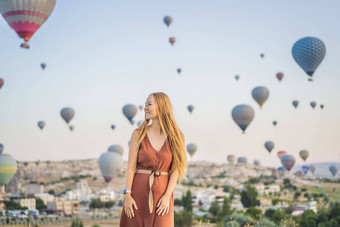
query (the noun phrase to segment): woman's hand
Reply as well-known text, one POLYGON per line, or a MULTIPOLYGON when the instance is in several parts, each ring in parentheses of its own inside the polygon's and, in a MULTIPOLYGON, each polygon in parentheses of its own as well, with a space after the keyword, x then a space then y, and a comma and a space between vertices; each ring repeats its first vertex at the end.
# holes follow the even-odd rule
POLYGON ((164 214, 168 214, 169 210, 170 200, 170 196, 169 196, 165 194, 165 195, 162 196, 159 201, 157 205, 158 208, 156 213, 163 216, 164 214))
POLYGON ((126 214, 129 218, 133 218, 134 216, 133 206, 137 211, 138 209, 135 201, 129 193, 128 192, 125 196, 124 203, 124 210, 126 214))

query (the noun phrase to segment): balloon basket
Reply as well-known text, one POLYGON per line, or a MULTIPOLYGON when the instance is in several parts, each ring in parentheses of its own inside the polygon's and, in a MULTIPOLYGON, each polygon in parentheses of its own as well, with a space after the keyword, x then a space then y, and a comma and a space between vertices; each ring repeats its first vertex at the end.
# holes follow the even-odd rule
POLYGON ((23 43, 19 46, 25 49, 29 49, 30 47, 27 43, 23 43))

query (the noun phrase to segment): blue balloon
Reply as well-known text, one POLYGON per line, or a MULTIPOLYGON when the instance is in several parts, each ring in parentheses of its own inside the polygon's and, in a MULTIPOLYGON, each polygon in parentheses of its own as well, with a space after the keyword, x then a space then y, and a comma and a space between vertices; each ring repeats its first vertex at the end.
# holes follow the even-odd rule
POLYGON ((301 167, 301 168, 303 172, 305 176, 309 170, 309 166, 307 166, 305 165, 301 167))
MULTIPOLYGON (((311 77, 312 77, 315 71, 322 61, 325 55, 326 51, 326 47, 324 43, 319 39, 314 37, 306 37, 297 41, 294 45, 292 49, 292 54, 294 59, 301 68, 311 77)), ((312 79, 309 80, 312 81, 312 79)))

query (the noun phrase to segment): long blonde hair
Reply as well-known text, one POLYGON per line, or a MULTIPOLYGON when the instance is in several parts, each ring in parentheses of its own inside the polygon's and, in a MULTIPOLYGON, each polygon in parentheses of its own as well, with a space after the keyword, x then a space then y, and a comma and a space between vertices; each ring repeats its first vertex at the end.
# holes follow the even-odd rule
MULTIPOLYGON (((175 121, 173 114, 172 106, 169 98, 166 94, 161 92, 156 92, 158 93, 153 93, 148 96, 154 96, 155 99, 156 109, 161 128, 161 132, 165 133, 168 137, 171 149, 173 153, 173 161, 171 171, 178 169, 179 175, 179 179, 185 178, 186 170, 186 157, 185 146, 184 142, 182 138, 182 133, 178 127, 175 121)), ((141 126, 137 129, 138 133, 138 148, 146 135, 148 129, 148 125, 151 119, 145 119, 141 126)))

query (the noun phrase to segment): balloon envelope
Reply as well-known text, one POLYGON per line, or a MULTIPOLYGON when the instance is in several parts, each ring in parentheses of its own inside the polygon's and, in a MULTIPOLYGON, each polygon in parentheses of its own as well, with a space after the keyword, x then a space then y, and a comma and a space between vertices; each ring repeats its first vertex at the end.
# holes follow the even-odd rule
POLYGON ((321 103, 320 108, 323 109, 324 107, 323 103, 322 105, 321 103))
POLYGON ((70 131, 73 131, 74 130, 74 126, 72 125, 69 126, 70 131))
POLYGON ((309 168, 310 167, 305 165, 301 167, 302 171, 303 171, 304 175, 306 175, 309 169, 309 168))
POLYGON ((17 162, 9 155, 1 153, 0 156, 0 184, 8 184, 16 172, 17 170, 17 162))
POLYGON ((277 121, 274 121, 272 122, 275 127, 277 125, 277 121))
POLYGON ((189 144, 188 144, 186 148, 187 150, 187 151, 192 158, 195 153, 196 153, 197 149, 197 148, 196 144, 191 143, 189 144))
POLYGON ((332 165, 329 167, 329 171, 332 173, 333 177, 337 174, 338 170, 338 167, 336 165, 332 165))
POLYGON ((309 165, 309 169, 312 173, 313 175, 315 173, 316 167, 315 165, 311 165, 310 167, 309 165))
POLYGON ((294 59, 301 68, 311 77, 312 77, 315 71, 318 67, 322 61, 325 55, 326 51, 326 47, 324 43, 319 39, 314 37, 306 37, 297 41, 293 46, 292 50, 292 54, 294 59))
POLYGON ((171 16, 165 16, 163 20, 165 24, 169 27, 173 20, 171 16))
POLYGON ((143 123, 145 121, 141 120, 137 122, 137 126, 140 127, 143 123))
POLYGON ((295 99, 292 103, 295 108, 297 108, 299 104, 300 103, 296 100, 295 99))
POLYGON ((235 107, 234 107, 232 111, 232 117, 236 124, 240 127, 243 132, 244 133, 246 129, 249 125, 253 119, 254 115, 254 111, 252 107, 248 105, 239 105, 235 107))
POLYGON ((122 112, 123 110, 123 113, 128 120, 129 120, 131 124, 134 124, 133 118, 137 113, 137 107, 135 105, 131 104, 128 104, 124 106, 122 112))
POLYGON ((4 149, 4 145, 0 143, 0 153, 2 153, 4 149))
POLYGON ((240 157, 237 159, 237 163, 245 163, 243 164, 247 163, 247 158, 245 157, 240 157))
POLYGON ((277 154, 277 155, 280 160, 282 156, 288 153, 285 151, 279 151, 277 154))
POLYGON ((1 77, 0 80, 0 90, 1 88, 4 84, 4 81, 1 77))
POLYGON ((106 183, 109 183, 118 173, 121 169, 123 165, 122 155, 117 152, 108 152, 110 151, 103 153, 100 157, 98 161, 99 167, 101 171, 103 176, 106 183))
POLYGON ((313 109, 314 109, 317 104, 315 101, 312 101, 310 104, 313 109))
POLYGON ((0 3, 0 11, 2 15, 12 29, 14 29, 18 36, 28 42, 33 35, 44 23, 48 18, 52 12, 55 6, 57 0, 2 0, 0 3))
POLYGON ((259 166, 260 165, 260 161, 258 160, 254 160, 253 163, 255 166, 259 166))
POLYGON ((45 126, 45 122, 43 121, 39 121, 38 123, 38 127, 42 130, 45 126))
POLYGON ((227 159, 230 164, 234 164, 236 159, 235 155, 229 155, 228 154, 227 159))
POLYGON ((41 68, 44 70, 46 67, 47 66, 46 63, 41 63, 41 68))
POLYGON ((290 171, 292 167, 293 167, 295 163, 295 159, 294 156, 287 154, 283 155, 281 158, 281 162, 283 166, 284 166, 287 171, 290 171))
POLYGON ((188 105, 187 108, 190 113, 192 113, 194 109, 194 106, 192 105, 188 105))
POLYGON ((261 108, 262 106, 267 99, 269 95, 269 91, 266 87, 261 86, 254 88, 252 91, 252 96, 256 102, 260 105, 261 108))
POLYGON ((113 124, 111 126, 112 131, 113 130, 114 130, 116 126, 113 124))
POLYGON ((280 82, 284 76, 285 75, 281 72, 278 72, 276 75, 277 78, 280 82))
POLYGON ((124 151, 123 147, 119 145, 112 145, 108 148, 108 152, 115 152, 121 155, 123 155, 124 151))
POLYGON ((169 41, 171 44, 172 45, 176 42, 176 38, 175 37, 171 37, 170 36, 169 41))
POLYGON ((264 143, 266 144, 264 145, 268 152, 270 153, 274 147, 274 143, 272 141, 268 141, 264 143))
POLYGON ((182 70, 181 68, 178 68, 177 71, 178 74, 181 74, 182 70))
POLYGON ((64 108, 63 108, 60 113, 62 118, 64 119, 67 124, 71 121, 75 114, 75 112, 72 108, 68 107, 64 108))
POLYGON ((301 150, 299 153, 300 157, 305 161, 308 157, 309 155, 309 151, 305 150, 301 150))
POLYGON ((238 81, 240 77, 238 74, 236 76, 235 74, 235 79, 238 81))

